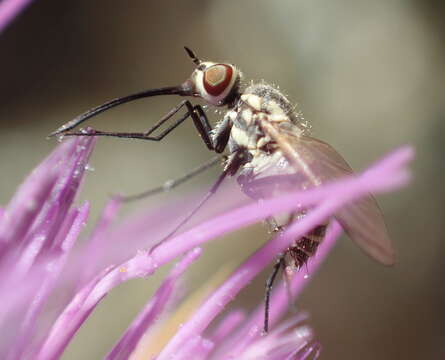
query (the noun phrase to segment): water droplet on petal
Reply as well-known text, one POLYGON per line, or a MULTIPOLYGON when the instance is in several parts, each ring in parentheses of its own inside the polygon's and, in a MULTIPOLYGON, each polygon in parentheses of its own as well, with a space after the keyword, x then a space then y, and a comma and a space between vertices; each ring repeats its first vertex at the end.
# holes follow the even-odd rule
POLYGON ((85 170, 88 171, 95 171, 95 168, 90 165, 91 164, 86 164, 85 166, 85 170))

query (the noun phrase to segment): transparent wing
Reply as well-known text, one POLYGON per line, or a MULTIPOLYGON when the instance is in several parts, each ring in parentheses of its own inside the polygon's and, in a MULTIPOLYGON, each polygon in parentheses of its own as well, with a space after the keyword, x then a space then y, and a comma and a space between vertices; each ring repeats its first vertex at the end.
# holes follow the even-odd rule
MULTIPOLYGON (((277 142, 287 160, 301 176, 315 187, 324 183, 344 176, 351 175, 353 171, 340 154, 328 144, 308 136, 296 136, 286 132, 281 132, 269 123, 262 129, 277 142)), ((346 206, 334 215, 350 238, 368 255, 383 264, 390 265, 394 263, 394 254, 388 232, 381 211, 372 195, 370 195, 346 206)), ((299 184, 304 189, 303 181, 299 184)))

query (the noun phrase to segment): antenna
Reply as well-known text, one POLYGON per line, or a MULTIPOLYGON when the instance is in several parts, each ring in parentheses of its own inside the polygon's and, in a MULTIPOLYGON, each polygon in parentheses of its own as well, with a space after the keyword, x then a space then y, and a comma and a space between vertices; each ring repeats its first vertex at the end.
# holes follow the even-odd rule
POLYGON ((200 65, 201 61, 195 54, 192 50, 185 46, 184 47, 184 48, 190 58, 192 59, 193 63, 194 63, 198 66, 200 65))

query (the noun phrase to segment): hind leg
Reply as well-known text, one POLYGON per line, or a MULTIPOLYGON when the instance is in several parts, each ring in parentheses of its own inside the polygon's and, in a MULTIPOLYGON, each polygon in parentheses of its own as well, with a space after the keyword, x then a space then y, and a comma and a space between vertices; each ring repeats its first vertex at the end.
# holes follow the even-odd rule
MULTIPOLYGON (((299 271, 302 266, 306 265, 309 258, 314 255, 325 234, 326 225, 321 225, 316 227, 309 233, 300 239, 296 240, 294 244, 286 250, 285 254, 280 254, 273 267, 272 273, 266 281, 265 298, 264 325, 264 333, 268 333, 269 326, 270 298, 273 284, 279 271, 282 267, 285 278, 289 301, 290 304, 292 297, 290 280, 294 270, 299 271)), ((272 218, 270 219, 266 219, 273 232, 277 232, 282 231, 283 227, 277 224, 276 220, 272 218)))
POLYGON ((267 280, 265 286, 265 303, 264 322, 263 331, 266 335, 268 333, 269 325, 269 319, 270 301, 270 297, 273 286, 273 284, 280 268, 284 268, 285 263, 284 259, 284 255, 280 255, 276 261, 275 265, 273 266, 273 270, 271 274, 267 280))

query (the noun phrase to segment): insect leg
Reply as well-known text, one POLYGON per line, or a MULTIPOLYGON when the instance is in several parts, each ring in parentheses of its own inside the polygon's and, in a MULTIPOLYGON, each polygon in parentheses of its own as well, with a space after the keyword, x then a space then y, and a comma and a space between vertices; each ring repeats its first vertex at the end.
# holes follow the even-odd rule
POLYGON ((159 141, 171 131, 184 121, 191 115, 190 111, 184 114, 181 118, 177 120, 160 134, 161 135, 151 137, 150 135, 157 129, 167 121, 183 107, 189 105, 193 110, 193 107, 188 100, 184 100, 179 104, 172 109, 151 127, 147 131, 139 133, 119 132, 110 132, 93 129, 89 132, 84 131, 72 132, 64 132, 63 135, 66 136, 106 136, 128 138, 132 138, 156 141, 159 141))
POLYGON ((174 86, 172 87, 167 87, 142 91, 137 93, 114 99, 96 107, 91 109, 59 127, 59 128, 47 136, 50 137, 66 132, 76 127, 87 120, 113 108, 129 102, 144 98, 162 95, 177 95, 186 96, 191 95, 188 89, 182 86, 174 86))
POLYGON ((228 161, 228 163, 223 171, 216 181, 212 186, 204 197, 200 201, 181 221, 173 230, 150 249, 150 254, 160 245, 172 236, 197 213, 204 204, 210 199, 212 195, 216 193, 222 183, 227 176, 233 174, 241 165, 244 158, 244 153, 241 151, 234 153, 232 157, 228 161))
POLYGON ((212 128, 204 111, 200 105, 197 105, 192 108, 187 105, 188 109, 191 114, 194 124, 202 139, 210 151, 215 149, 215 147, 211 135, 212 128))
POLYGON ((174 188, 194 177, 198 175, 216 164, 226 156, 217 156, 203 164, 193 169, 189 172, 178 178, 168 180, 162 185, 141 193, 133 195, 127 196, 119 196, 120 201, 128 202, 141 199, 164 192, 169 191, 174 188))
POLYGON ((230 117, 225 117, 224 119, 214 131, 213 142, 215 152, 219 153, 223 152, 229 140, 231 131, 233 124, 233 123, 230 117))
POLYGON ((284 255, 280 255, 275 264, 273 267, 272 273, 266 281, 265 288, 266 286, 265 293, 265 304, 263 332, 266 334, 268 333, 269 325, 269 319, 270 301, 270 297, 273 285, 274 282, 280 268, 284 267, 284 255))
POLYGON ((170 111, 151 127, 147 131, 140 133, 118 132, 110 132, 93 129, 88 132, 84 131, 72 132, 66 132, 62 134, 65 136, 102 136, 137 139, 152 141, 160 141, 173 130, 188 118, 191 117, 201 137, 209 149, 213 151, 213 145, 210 133, 212 129, 202 108, 198 105, 194 107, 189 100, 184 100, 170 111), (149 136, 171 118, 184 106, 186 106, 188 111, 181 117, 156 136, 149 136))

